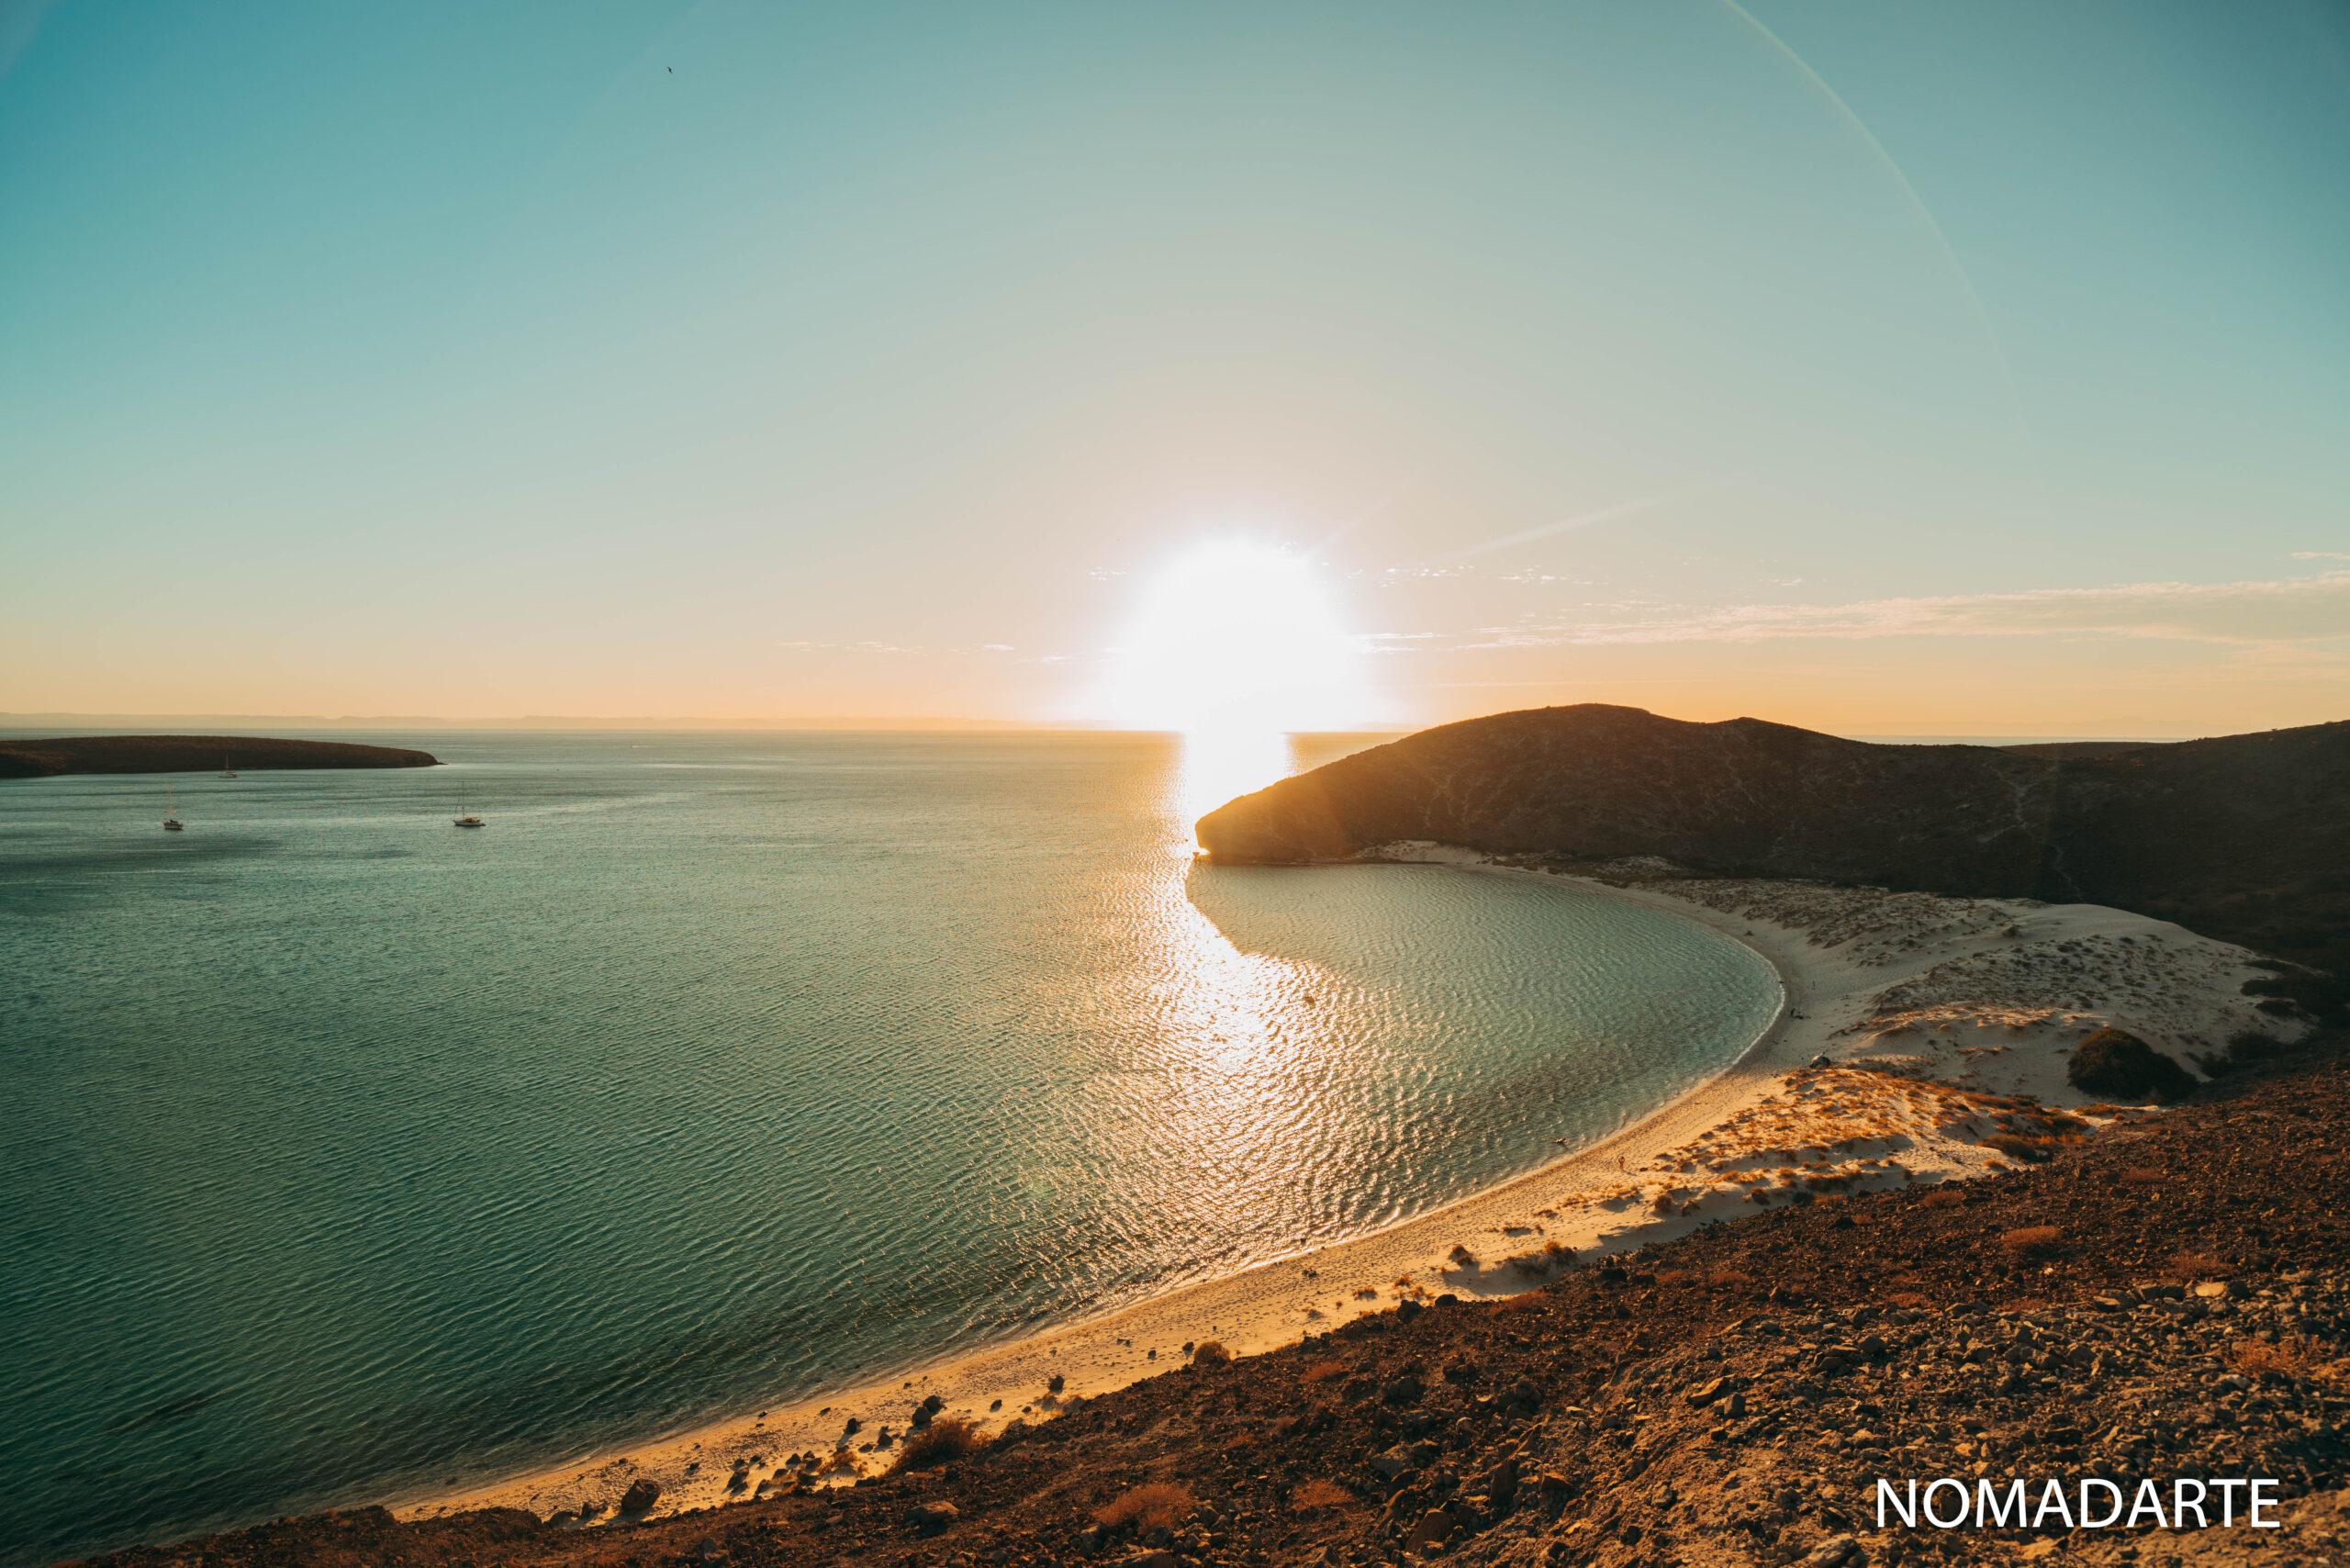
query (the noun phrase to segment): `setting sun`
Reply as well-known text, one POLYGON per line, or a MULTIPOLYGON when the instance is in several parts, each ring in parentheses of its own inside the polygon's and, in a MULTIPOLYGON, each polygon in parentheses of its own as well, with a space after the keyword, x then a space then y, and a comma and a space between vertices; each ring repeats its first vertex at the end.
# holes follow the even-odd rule
POLYGON ((1159 569, 1122 643, 1113 651, 1107 695, 1111 716, 1133 728, 1265 734, 1348 727, 1374 718, 1358 648, 1345 629, 1319 571, 1310 560, 1281 548, 1246 542, 1216 542, 1194 547, 1159 569))

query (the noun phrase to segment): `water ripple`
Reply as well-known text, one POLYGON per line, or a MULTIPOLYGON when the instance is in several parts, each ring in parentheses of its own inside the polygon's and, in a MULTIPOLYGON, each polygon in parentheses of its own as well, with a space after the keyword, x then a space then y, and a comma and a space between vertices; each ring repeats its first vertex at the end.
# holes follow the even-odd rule
POLYGON ((0 1167, 11 1199, 0 1220, 0 1461, 30 1531, 0 1562, 24 1563, 389 1495, 610 1446, 981 1342, 1392 1223, 1529 1168, 1680 1091, 1734 1054, 1769 1015, 1773 982, 1753 956, 1685 922, 1574 889, 1410 867, 1251 871, 1192 867, 1180 854, 1178 755, 1159 739, 1115 736, 463 736, 424 739, 453 770, 175 780, 188 833, 164 838, 152 779, 17 780, 0 788, 0 1167), (448 829, 459 773, 485 832, 448 829))

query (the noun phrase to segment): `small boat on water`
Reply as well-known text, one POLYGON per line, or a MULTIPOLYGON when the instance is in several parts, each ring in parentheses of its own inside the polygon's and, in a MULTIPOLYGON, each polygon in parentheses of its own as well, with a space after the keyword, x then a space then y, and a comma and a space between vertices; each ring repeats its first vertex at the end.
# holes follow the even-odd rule
POLYGON ((162 828, 168 832, 182 832, 185 825, 177 814, 174 793, 167 790, 167 800, 166 815, 162 822, 162 828))
POLYGON ((477 815, 468 813, 465 809, 463 794, 461 790, 458 812, 453 824, 460 828, 480 828, 486 825, 484 820, 477 815))
POLYGON ((232 779, 240 777, 233 770, 229 757, 224 756, 223 771, 218 777, 228 779, 232 779))

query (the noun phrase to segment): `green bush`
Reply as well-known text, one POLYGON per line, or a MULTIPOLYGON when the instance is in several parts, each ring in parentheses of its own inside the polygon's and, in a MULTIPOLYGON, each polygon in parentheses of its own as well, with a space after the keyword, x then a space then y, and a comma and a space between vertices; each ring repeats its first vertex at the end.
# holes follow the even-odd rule
POLYGON ((2126 1031, 2107 1026, 2089 1034, 2074 1052, 2066 1074, 2071 1084, 2086 1092, 2125 1100, 2166 1102, 2184 1096, 2196 1087, 2194 1078, 2176 1061, 2126 1031))

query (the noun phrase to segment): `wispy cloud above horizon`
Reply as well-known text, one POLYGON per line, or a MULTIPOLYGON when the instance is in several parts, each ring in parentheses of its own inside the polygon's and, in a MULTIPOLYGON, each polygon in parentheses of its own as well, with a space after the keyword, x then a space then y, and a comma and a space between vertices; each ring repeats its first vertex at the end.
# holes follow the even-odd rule
POLYGON ((1367 645, 1387 652, 1414 651, 1438 643, 1456 649, 1673 643, 1743 643, 1805 638, 1852 640, 1919 636, 2092 636, 2185 641, 2253 646, 2350 638, 2350 569, 2307 578, 2210 584, 2160 582, 1965 595, 1886 598, 1835 604, 1751 604, 1708 607, 1632 601, 1592 602, 1565 614, 1533 617, 1516 624, 1476 628, 1451 635, 1398 632, 1371 634, 1367 645))

